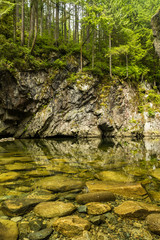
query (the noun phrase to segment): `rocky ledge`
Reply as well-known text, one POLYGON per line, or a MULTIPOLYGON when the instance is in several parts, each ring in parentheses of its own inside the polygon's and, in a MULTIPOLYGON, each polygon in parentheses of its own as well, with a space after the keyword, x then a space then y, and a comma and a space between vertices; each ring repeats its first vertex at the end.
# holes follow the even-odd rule
POLYGON ((157 110, 157 102, 155 107, 151 101, 153 98, 147 97, 152 94, 152 90, 149 85, 141 84, 140 91, 127 83, 121 82, 119 80, 99 79, 91 74, 83 73, 77 71, 74 78, 69 77, 73 68, 56 70, 51 69, 47 71, 33 71, 19 72, 13 75, 7 71, 0 72, 0 135, 3 137, 28 138, 39 138, 63 136, 80 137, 95 137, 118 136, 135 136, 139 138, 145 136, 160 136, 160 115, 157 110))

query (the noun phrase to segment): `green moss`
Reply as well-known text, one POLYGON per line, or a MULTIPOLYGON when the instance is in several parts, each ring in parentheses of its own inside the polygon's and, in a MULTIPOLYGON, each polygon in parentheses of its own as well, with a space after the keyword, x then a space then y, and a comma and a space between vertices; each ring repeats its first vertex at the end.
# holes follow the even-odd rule
POLYGON ((147 98, 148 102, 152 102, 159 105, 160 103, 160 95, 153 90, 150 90, 148 95, 147 98))
POLYGON ((148 108, 148 114, 150 118, 154 118, 155 116, 155 111, 154 110, 150 108, 149 110, 148 108))
POLYGON ((139 113, 143 113, 144 111, 144 106, 138 106, 138 111, 139 113))
POLYGON ((74 73, 70 74, 70 75, 66 80, 70 83, 75 83, 77 81, 77 77, 76 73, 74 73))
POLYGON ((132 123, 137 123, 137 121, 136 120, 132 118, 129 122, 132 123))
POLYGON ((54 61, 53 67, 56 69, 64 69, 66 66, 66 61, 61 59, 58 59, 54 61))

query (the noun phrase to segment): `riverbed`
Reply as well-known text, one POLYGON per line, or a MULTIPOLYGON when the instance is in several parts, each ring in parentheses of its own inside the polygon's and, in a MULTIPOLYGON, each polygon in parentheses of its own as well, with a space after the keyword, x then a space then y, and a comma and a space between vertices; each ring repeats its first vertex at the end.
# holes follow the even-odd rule
MULTIPOLYGON (((148 138, 138 141, 129 138, 119 139, 109 139, 103 140, 95 138, 91 139, 60 139, 19 139, 11 141, 0 142, 0 198, 1 204, 0 219, 10 220, 16 223, 18 231, 19 240, 35 239, 89 239, 93 240, 122 239, 159 239, 160 237, 149 229, 144 218, 142 219, 132 216, 127 218, 116 213, 115 208, 127 201, 143 202, 160 206, 160 139, 156 138, 152 139, 148 138), (81 203, 77 201, 78 194, 86 194, 99 191, 108 191, 115 195, 115 200, 111 199, 105 202, 110 205, 110 209, 103 212, 89 213, 89 202, 81 203), (55 225, 53 222, 60 218, 70 215, 79 217, 89 222, 89 227, 82 230, 80 234, 76 234, 66 233, 55 225), (37 212, 36 206, 41 203, 46 201, 73 204, 73 212, 50 216, 37 212), (16 211, 9 207, 9 201, 22 202, 35 192, 41 191, 33 198, 39 199, 42 192, 44 191, 42 201, 33 201, 29 206, 25 203, 25 209, 16 211), (58 185, 62 178, 66 181, 73 180, 77 185, 70 188, 62 187, 58 185), (59 176, 57 184, 58 188, 52 187, 44 184, 45 180, 48 184, 49 180, 56 181, 59 176), (47 236, 42 234, 44 230, 49 231, 47 236), (129 189, 137 187, 136 193, 129 189), (50 199, 49 195, 54 195, 50 199)), ((72 182, 67 185, 72 186, 72 182)))

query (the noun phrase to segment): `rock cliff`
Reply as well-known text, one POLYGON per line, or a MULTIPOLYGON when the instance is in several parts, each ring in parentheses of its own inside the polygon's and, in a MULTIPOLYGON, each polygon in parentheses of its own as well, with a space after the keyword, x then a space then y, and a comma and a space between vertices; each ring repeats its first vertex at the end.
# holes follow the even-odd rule
MULTIPOLYGON (((20 72, 13 75, 7 71, 0 72, 0 133, 1 137, 12 136, 19 138, 41 138, 62 136, 77 137, 96 137, 119 136, 133 136, 140 137, 154 135, 160 135, 160 125, 159 123, 160 115, 156 110, 152 116, 147 109, 140 112, 141 99, 139 91, 135 88, 126 83, 122 83, 118 80, 112 80, 106 79, 100 80, 90 74, 77 73, 73 79, 69 78, 69 71, 65 68, 60 70, 38 71, 32 71, 20 72)), ((140 89, 143 93, 142 97, 147 99, 149 87, 143 84, 140 89)), ((151 111, 154 105, 148 102, 151 111)))

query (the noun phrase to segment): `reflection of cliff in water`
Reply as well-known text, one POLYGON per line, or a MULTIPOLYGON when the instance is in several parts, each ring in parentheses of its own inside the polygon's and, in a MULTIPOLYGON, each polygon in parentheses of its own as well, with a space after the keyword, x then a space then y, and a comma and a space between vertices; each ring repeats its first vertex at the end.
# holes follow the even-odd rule
POLYGON ((17 140, 13 142, 8 142, 0 143, 1 153, 11 151, 21 155, 29 155, 35 161, 37 165, 50 164, 50 161, 54 162, 54 159, 59 159, 69 165, 78 167, 82 169, 96 169, 94 170, 120 169, 125 166, 128 165, 136 166, 141 168, 147 165, 148 167, 155 168, 160 158, 160 139, 151 139, 147 138, 140 141, 134 141, 125 137, 124 139, 117 140, 119 139, 114 139, 103 141, 99 139, 81 139, 77 140, 73 139, 69 139, 65 140, 61 139, 43 139, 32 140, 34 139, 17 140))

